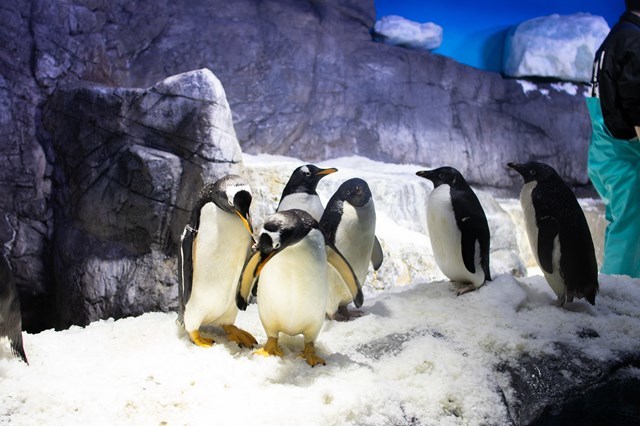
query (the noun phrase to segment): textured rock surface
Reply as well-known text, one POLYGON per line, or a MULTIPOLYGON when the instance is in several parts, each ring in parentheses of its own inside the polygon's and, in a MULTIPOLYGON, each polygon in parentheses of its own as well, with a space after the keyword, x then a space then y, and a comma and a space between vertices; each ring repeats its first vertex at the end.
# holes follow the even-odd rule
MULTIPOLYGON (((447 162, 461 170, 471 183, 510 189, 519 179, 504 172, 504 162, 539 158, 551 163, 570 183, 586 183, 586 149, 590 128, 582 97, 551 90, 525 93, 517 82, 465 66, 444 57, 373 42, 370 31, 376 17, 373 0, 266 0, 209 0, 198 2, 161 0, 151 3, 126 0, 25 0, 5 2, 0 7, 0 241, 15 271, 25 313, 25 325, 31 329, 51 326, 50 300, 55 297, 58 264, 54 264, 52 177, 64 185, 76 185, 65 176, 69 153, 58 159, 57 150, 72 151, 71 147, 53 146, 51 134, 43 127, 43 110, 55 90, 83 80, 111 87, 149 87, 171 75, 208 67, 222 82, 230 104, 237 136, 244 152, 282 154, 312 161, 356 154, 383 161, 417 163, 431 168, 447 162)), ((151 156, 159 168, 165 170, 186 152, 171 151, 148 140, 137 150, 125 149, 110 173, 122 179, 133 164, 151 156)), ((105 107, 117 108, 117 97, 130 91, 111 89, 114 95, 105 107)), ((140 251, 144 240, 126 243, 128 249, 140 251)), ((113 223, 115 215, 100 220, 113 223)), ((157 185, 150 176, 145 184, 157 185)), ((91 215, 91 209, 77 212, 91 215)), ((63 185, 55 199, 66 190, 63 185)), ((55 132, 55 123, 46 125, 55 132)))
POLYGON ((242 173, 241 151, 234 132, 229 108, 220 81, 207 69, 170 77, 147 90, 111 88, 87 84, 78 84, 56 90, 45 112, 44 123, 52 138, 55 155, 55 185, 53 205, 55 213, 53 254, 57 299, 57 325, 85 324, 98 318, 133 315, 153 310, 168 310, 176 307, 176 254, 178 241, 194 196, 206 182, 213 181, 228 173, 242 173))

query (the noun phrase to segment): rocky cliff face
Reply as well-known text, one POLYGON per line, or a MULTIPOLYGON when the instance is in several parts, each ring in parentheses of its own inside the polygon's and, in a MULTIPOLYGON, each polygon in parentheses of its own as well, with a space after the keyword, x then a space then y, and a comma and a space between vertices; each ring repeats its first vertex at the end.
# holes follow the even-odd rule
MULTIPOLYGON (((33 329, 50 326, 52 319, 46 315, 62 278, 78 273, 58 270, 67 264, 60 248, 80 244, 67 241, 75 231, 81 240, 94 225, 107 225, 99 232, 130 232, 115 225, 126 211, 111 212, 93 223, 88 219, 98 214, 72 193, 90 183, 125 210, 127 204, 109 191, 117 185, 124 185, 134 204, 145 198, 151 205, 178 202, 181 196, 177 165, 188 164, 192 151, 169 148, 170 142, 158 142, 158 133, 167 139, 203 136, 189 128, 187 118, 171 137, 161 127, 148 129, 148 136, 134 135, 135 142, 119 142, 99 150, 75 154, 75 144, 96 132, 112 132, 114 119, 107 114, 125 114, 129 121, 141 121, 136 96, 151 100, 152 94, 117 88, 153 86, 171 75, 208 67, 220 80, 226 91, 239 143, 244 152, 282 154, 312 161, 354 154, 388 162, 420 164, 427 167, 450 164, 461 170, 472 184, 509 189, 517 178, 507 175, 502 164, 511 160, 542 159, 552 164, 569 182, 581 185, 587 181, 585 169, 589 124, 582 98, 553 90, 525 92, 517 82, 459 64, 445 57, 372 42, 369 31, 375 20, 373 0, 252 0, 160 1, 149 3, 126 0, 27 0, 4 4, 0 11, 0 200, 0 241, 9 255, 24 302, 26 326, 33 329), (79 80, 112 89, 98 89, 88 97, 105 108, 106 118, 81 111, 82 103, 63 101, 88 93, 79 80), (163 187, 152 174, 156 172, 168 174, 170 194, 156 195, 163 187), (76 118, 87 119, 94 127, 73 128, 76 118), (88 159, 90 164, 76 165, 78 158, 88 159), (85 178, 82 172, 106 174, 85 178), (93 164, 101 154, 106 164, 93 164), (135 188, 139 178, 145 188, 135 188), (65 109, 76 111, 69 118, 65 109)), ((173 226, 167 235, 174 235, 178 208, 165 207, 146 227, 134 222, 139 241, 118 240, 117 248, 129 253, 150 253, 148 244, 166 247, 171 238, 155 233, 164 225, 173 226)), ((115 140, 124 136, 120 127, 116 127, 115 140)), ((131 128, 137 132, 145 127, 139 123, 131 128)))
POLYGON ((86 324, 98 318, 141 314, 153 310, 167 311, 176 307, 176 254, 180 236, 196 194, 206 182, 213 182, 227 173, 243 173, 241 153, 232 124, 230 112, 222 86, 209 70, 200 70, 171 77, 146 90, 111 88, 83 83, 56 90, 45 111, 45 126, 51 134, 55 153, 55 169, 53 199, 54 220, 53 257, 56 286, 57 325, 86 324))

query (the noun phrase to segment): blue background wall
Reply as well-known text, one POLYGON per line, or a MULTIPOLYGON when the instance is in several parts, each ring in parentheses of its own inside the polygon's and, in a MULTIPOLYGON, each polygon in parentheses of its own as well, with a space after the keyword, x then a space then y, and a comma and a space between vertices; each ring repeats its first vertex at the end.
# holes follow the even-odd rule
POLYGON ((624 0, 521 0, 511 1, 499 0, 484 2, 466 0, 448 1, 424 0, 375 0, 376 10, 378 19, 387 15, 399 15, 416 22, 432 22, 443 27, 443 44, 433 52, 454 58, 460 62, 479 68, 497 72, 501 71, 503 43, 506 33, 510 27, 526 20, 556 13, 562 15, 584 12, 604 17, 611 28, 624 10, 624 0))

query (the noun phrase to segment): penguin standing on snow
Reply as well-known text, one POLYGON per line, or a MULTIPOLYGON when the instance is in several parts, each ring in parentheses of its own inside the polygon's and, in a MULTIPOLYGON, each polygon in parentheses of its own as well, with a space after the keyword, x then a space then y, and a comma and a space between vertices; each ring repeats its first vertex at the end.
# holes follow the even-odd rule
MULTIPOLYGON (((374 204, 369 186, 364 180, 357 178, 347 180, 341 185, 329 201, 320 221, 320 226, 328 241, 338 249, 349 263, 360 283, 364 283, 367 275, 369 262, 373 265, 374 270, 378 270, 383 260, 383 254, 380 244, 375 235, 376 217, 374 204)), ((352 295, 340 277, 334 271, 329 270, 329 295, 327 305, 327 315, 333 319, 348 319, 350 315, 347 306, 352 300, 352 295)))
POLYGON ((321 169, 314 165, 308 164, 296 168, 290 177, 282 193, 280 202, 277 208, 277 212, 293 209, 300 209, 307 212, 318 222, 323 214, 324 208, 316 191, 317 185, 322 178, 330 174, 337 172, 337 169, 331 168, 321 169))
POLYGON ((253 241, 249 209, 252 199, 251 190, 245 179, 236 175, 228 175, 211 184, 206 185, 201 191, 182 235, 179 262, 179 313, 178 322, 182 324, 192 340, 196 345, 205 347, 213 345, 214 341, 199 334, 199 327, 207 325, 217 325, 223 328, 228 338, 241 346, 250 347, 257 343, 252 334, 233 326, 238 312, 235 300, 238 281, 253 241))
POLYGON ((12 351, 16 356, 20 356, 24 362, 28 364, 27 358, 23 347, 21 313, 19 299, 12 272, 8 263, 4 256, 0 256, 0 338, 7 337, 11 344, 12 351))
POLYGON ((460 172, 453 167, 442 167, 431 171, 420 171, 415 174, 433 182, 434 188, 429 197, 427 207, 427 222, 430 239, 436 263, 443 273, 454 282, 470 283, 468 286, 457 291, 459 295, 483 286, 484 282, 491 279, 489 264, 490 238, 489 226, 483 209, 477 197, 460 172))
POLYGON ((315 342, 324 322, 328 289, 327 280, 328 264, 332 265, 340 274, 352 294, 352 298, 357 307, 361 307, 363 296, 359 283, 349 264, 335 247, 325 239, 316 222, 307 212, 297 209, 275 213, 266 220, 260 233, 255 253, 248 261, 243 272, 236 300, 239 308, 246 309, 248 297, 255 281, 260 279, 260 290, 257 296, 259 315, 268 338, 265 346, 255 353, 266 355, 284 356, 278 344, 279 332, 292 336, 304 334, 304 349, 301 355, 311 367, 326 362, 315 353, 315 342))
POLYGON ((520 196, 529 241, 534 255, 547 281, 557 296, 559 306, 572 301, 574 297, 584 298, 593 305, 599 288, 597 264, 592 238, 583 212, 573 192, 552 167, 543 163, 529 162, 524 164, 508 163, 508 166, 518 172, 525 181, 520 196))

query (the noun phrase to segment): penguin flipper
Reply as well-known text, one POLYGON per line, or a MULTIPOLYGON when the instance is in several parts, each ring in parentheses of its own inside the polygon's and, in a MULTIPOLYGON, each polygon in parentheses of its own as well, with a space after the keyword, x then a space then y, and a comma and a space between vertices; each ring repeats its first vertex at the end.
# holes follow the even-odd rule
POLYGON ((371 257, 371 261, 373 268, 377 271, 380 267, 383 261, 383 254, 382 247, 376 235, 374 238, 373 247, 371 257))
POLYGON ((347 286, 353 297, 354 305, 358 308, 362 306, 363 302, 363 293, 359 282, 352 268, 348 262, 333 244, 326 244, 327 262, 335 269, 347 286))
POLYGON ((188 223, 185 227, 181 237, 180 248, 180 255, 178 258, 178 269, 179 281, 178 285, 179 295, 179 303, 178 322, 183 324, 185 306, 189 300, 192 288, 194 252, 193 251, 194 243, 197 233, 197 229, 193 228, 188 223))
POLYGON ((540 266, 546 273, 553 274, 553 259, 554 241, 559 232, 559 225, 556 219, 550 216, 545 216, 538 221, 538 245, 537 249, 540 266))
POLYGON ((3 317, 0 313, 0 337, 7 337, 10 343, 11 351, 16 357, 20 357, 27 365, 29 364, 24 350, 21 327, 20 307, 16 297, 11 303, 10 311, 8 317, 3 317))
POLYGON ((476 270, 475 265, 475 258, 476 242, 478 238, 476 233, 471 225, 471 217, 464 217, 461 222, 461 250, 463 262, 466 268, 470 273, 475 274, 476 270))
POLYGON ((29 365, 24 349, 23 343, 22 334, 20 329, 18 329, 16 334, 12 337, 10 337, 12 351, 14 355, 18 356, 28 365, 29 365))
POLYGON ((249 296, 255 280, 257 277, 259 267, 261 263, 261 253, 258 251, 248 258, 242 272, 236 294, 236 302, 238 309, 245 311, 248 305, 249 296))

